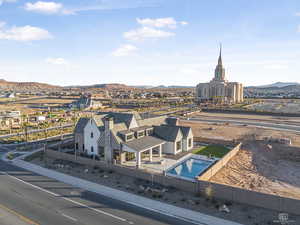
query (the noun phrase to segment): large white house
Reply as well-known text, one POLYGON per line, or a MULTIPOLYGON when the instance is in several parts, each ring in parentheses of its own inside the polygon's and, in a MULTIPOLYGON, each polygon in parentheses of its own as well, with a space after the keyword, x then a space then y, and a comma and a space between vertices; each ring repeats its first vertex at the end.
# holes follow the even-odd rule
POLYGON ((104 157, 105 161, 112 163, 114 159, 122 162, 123 160, 135 158, 137 162, 138 167, 141 163, 141 157, 142 153, 146 153, 150 155, 150 161, 152 161, 152 154, 157 154, 160 156, 163 154, 172 154, 174 155, 184 151, 188 151, 193 148, 193 135, 191 127, 178 126, 178 118, 167 118, 166 116, 154 117, 155 118, 142 119, 138 113, 118 113, 110 112, 95 116, 94 118, 80 118, 75 129, 75 142, 76 150, 78 153, 101 158, 104 157))

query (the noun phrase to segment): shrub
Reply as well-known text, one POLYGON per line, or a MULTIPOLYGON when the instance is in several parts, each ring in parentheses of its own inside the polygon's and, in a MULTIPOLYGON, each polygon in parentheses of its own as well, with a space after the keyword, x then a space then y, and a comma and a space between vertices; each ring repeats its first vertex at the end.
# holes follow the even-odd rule
POLYGON ((225 201, 225 205, 229 206, 233 205, 233 202, 231 201, 225 201))

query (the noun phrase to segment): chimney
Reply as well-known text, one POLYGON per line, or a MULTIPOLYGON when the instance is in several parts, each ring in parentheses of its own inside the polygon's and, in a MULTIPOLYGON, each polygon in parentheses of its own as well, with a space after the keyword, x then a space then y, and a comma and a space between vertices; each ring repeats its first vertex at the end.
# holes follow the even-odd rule
POLYGON ((166 120, 167 124, 170 126, 178 126, 179 124, 179 119, 175 117, 168 117, 166 120))
POLYGON ((105 126, 104 135, 104 156, 105 160, 108 164, 112 164, 113 158, 113 152, 111 140, 111 131, 113 128, 114 123, 113 119, 114 118, 110 116, 106 116, 104 119, 104 128, 105 126))
POLYGON ((114 126, 114 124, 113 117, 109 116, 106 116, 104 119, 104 124, 105 130, 112 130, 114 126))

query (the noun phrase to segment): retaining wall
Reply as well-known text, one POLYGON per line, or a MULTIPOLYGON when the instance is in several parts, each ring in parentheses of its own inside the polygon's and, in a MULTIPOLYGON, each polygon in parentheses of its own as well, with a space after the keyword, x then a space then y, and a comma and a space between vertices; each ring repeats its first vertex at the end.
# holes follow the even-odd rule
POLYGON ((209 180, 221 169, 240 151, 242 143, 240 143, 230 151, 221 159, 212 166, 205 172, 200 176, 197 178, 200 180, 207 181, 209 180))
MULTIPOLYGON (((47 157, 65 160, 89 166, 98 166, 105 170, 112 170, 117 173, 136 178, 151 181, 168 187, 169 186, 185 191, 196 194, 199 193, 205 195, 206 191, 206 188, 210 187, 215 198, 227 200, 240 203, 269 209, 293 214, 300 215, 300 200, 283 197, 239 188, 221 184, 209 182, 210 181, 200 180, 193 182, 172 177, 165 176, 161 174, 151 174, 145 171, 138 169, 133 169, 117 165, 109 165, 104 162, 81 157, 77 156, 76 160, 74 155, 51 150, 47 150, 46 153, 47 157)), ((239 151, 236 147, 235 151, 239 151)))

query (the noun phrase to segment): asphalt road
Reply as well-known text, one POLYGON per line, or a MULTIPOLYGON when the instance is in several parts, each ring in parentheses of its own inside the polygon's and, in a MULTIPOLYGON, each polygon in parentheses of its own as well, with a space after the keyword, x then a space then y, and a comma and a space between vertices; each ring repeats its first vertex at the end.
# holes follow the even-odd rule
MULTIPOLYGON (((28 224, 55 225, 71 225, 80 224, 89 225, 100 224, 102 225, 123 224, 151 225, 156 224, 161 225, 165 224, 184 225, 190 225, 191 223, 158 213, 140 208, 120 201, 115 200, 62 183, 58 181, 29 172, 5 162, 0 161, 0 208, 4 207, 27 221, 32 221, 28 224)), ((0 216, 0 224, 2 224, 0 216)))
POLYGON ((217 118, 215 119, 203 117, 192 117, 194 118, 190 118, 187 120, 185 121, 193 121, 197 122, 197 121, 201 122, 212 123, 228 123, 238 125, 246 125, 251 126, 264 128, 269 129, 285 131, 299 132, 300 134, 300 126, 298 125, 294 125, 275 123, 255 121, 251 121, 240 119, 232 119, 222 118, 224 119, 217 118))

